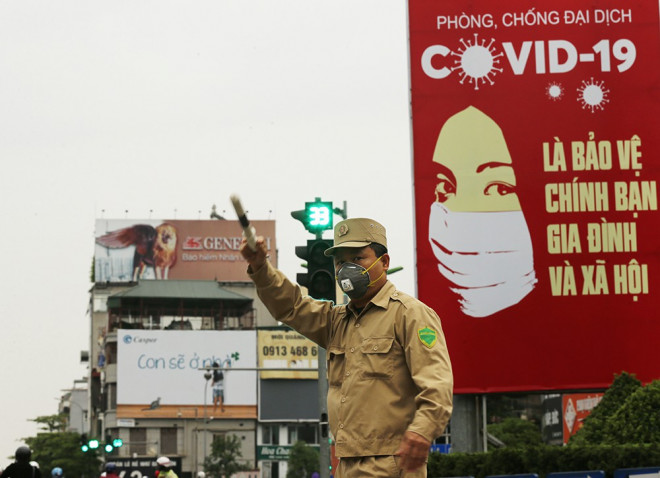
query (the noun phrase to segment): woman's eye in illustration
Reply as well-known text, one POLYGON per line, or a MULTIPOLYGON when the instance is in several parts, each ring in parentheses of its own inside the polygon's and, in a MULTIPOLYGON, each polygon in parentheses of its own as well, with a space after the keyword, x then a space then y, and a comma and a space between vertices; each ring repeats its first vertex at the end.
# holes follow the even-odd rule
POLYGON ((438 177, 439 181, 435 188, 435 197, 437 202, 444 202, 450 197, 456 194, 456 187, 448 178, 441 174, 439 174, 438 177))

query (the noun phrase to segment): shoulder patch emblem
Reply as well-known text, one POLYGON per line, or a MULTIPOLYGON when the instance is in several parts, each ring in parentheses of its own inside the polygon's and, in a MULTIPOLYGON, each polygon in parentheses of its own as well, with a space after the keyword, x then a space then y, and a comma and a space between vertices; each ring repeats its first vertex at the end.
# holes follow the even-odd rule
POLYGON ((437 332, 429 327, 426 327, 418 330, 418 336, 423 345, 429 348, 433 347, 437 340, 437 332))

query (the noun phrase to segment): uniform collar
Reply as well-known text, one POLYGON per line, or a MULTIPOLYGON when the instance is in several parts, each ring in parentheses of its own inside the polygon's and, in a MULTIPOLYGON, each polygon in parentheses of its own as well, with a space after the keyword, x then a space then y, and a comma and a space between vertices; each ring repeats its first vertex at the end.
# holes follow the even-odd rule
MULTIPOLYGON (((396 287, 388 280, 379 291, 362 310, 369 308, 369 304, 373 304, 373 305, 383 309, 387 308, 389 301, 393 293, 396 291, 396 287)), ((345 308, 350 311, 353 315, 357 317, 357 312, 352 304, 348 303, 350 304, 345 308)), ((347 317, 348 313, 344 316, 347 317)))
POLYGON ((376 296, 372 298, 370 302, 379 307, 384 309, 387 308, 390 299, 392 295, 396 290, 396 287, 388 280, 379 291, 376 296))

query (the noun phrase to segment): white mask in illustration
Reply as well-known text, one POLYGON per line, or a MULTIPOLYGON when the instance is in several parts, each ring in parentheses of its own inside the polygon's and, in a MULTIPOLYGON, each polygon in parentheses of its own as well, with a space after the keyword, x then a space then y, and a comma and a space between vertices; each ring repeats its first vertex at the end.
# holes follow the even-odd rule
POLYGON ((473 317, 486 317, 516 304, 532 291, 537 281, 534 269, 531 237, 522 211, 474 212, 452 212, 441 203, 436 202, 431 205, 429 224, 429 240, 437 260, 440 273, 454 285, 451 290, 461 296, 459 300, 463 313, 473 317))

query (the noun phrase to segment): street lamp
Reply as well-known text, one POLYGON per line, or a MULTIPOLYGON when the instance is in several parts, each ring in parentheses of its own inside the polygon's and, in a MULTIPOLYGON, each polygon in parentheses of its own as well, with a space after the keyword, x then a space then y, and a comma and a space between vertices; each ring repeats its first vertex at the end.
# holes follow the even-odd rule
POLYGON ((207 394, 208 384, 213 375, 210 370, 206 369, 204 376, 205 380, 204 395, 204 403, 203 424, 204 422, 203 435, 204 438, 203 443, 203 463, 202 467, 206 466, 205 465, 205 461, 207 452, 207 394))

